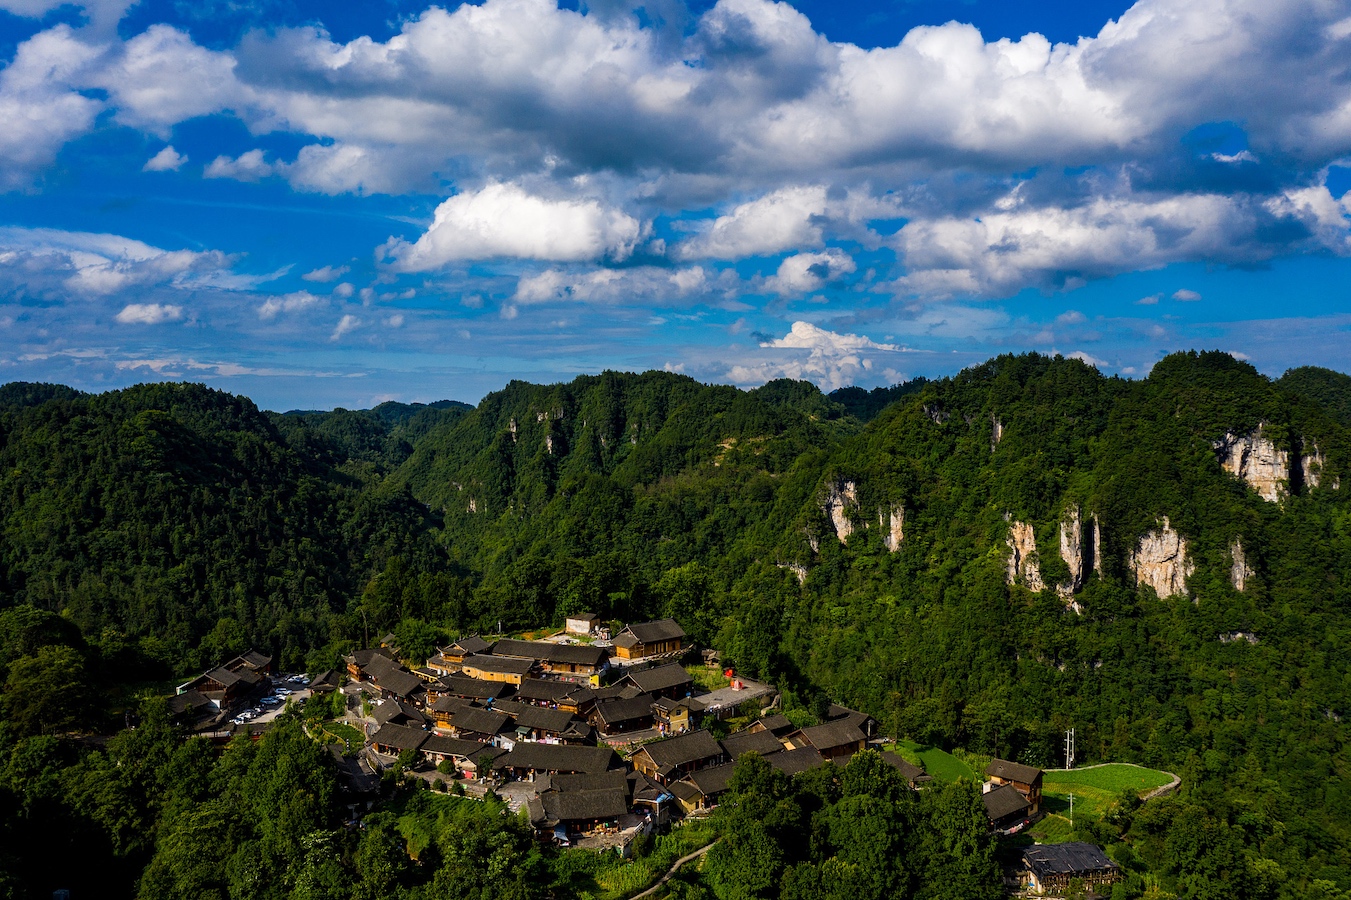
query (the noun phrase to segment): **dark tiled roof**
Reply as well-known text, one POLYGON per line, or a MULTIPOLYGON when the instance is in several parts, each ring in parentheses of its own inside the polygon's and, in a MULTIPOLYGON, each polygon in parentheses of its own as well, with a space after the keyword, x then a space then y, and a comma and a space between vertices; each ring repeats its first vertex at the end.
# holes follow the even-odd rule
POLYGON ((688 775, 685 779, 695 784, 700 791, 706 798, 726 791, 735 768, 735 764, 726 764, 714 767, 702 769, 688 775))
POLYGON ((628 814, 629 808, 626 791, 620 787, 599 790, 577 791, 550 791, 540 795, 545 820, 550 822, 587 821, 602 819, 615 819, 628 814))
POLYGON ((363 671, 373 664, 378 666, 384 664, 392 663, 393 661, 388 651, 383 648, 370 648, 356 651, 349 657, 363 671))
POLYGON ((580 645, 550 644, 551 648, 544 659, 550 663, 562 663, 600 668, 608 658, 608 654, 604 648, 593 646, 580 645))
POLYGON ((195 689, 189 689, 183 693, 168 698, 168 705, 170 712, 174 715, 179 715, 190 710, 199 710, 207 706, 212 706, 211 701, 195 689))
POLYGON ((449 695, 442 696, 434 703, 429 707, 433 712, 444 713, 454 713, 466 708, 472 706, 472 702, 461 697, 449 695))
POLYGON ((372 744, 386 745, 401 750, 417 749, 429 737, 428 733, 420 729, 392 724, 385 724, 370 739, 372 744))
POLYGON ((766 761, 772 766, 790 776, 816 768, 826 763, 825 759, 815 748, 802 748, 794 750, 781 752, 766 757, 766 761))
POLYGON ((676 621, 670 618, 666 619, 628 625, 624 631, 630 634, 643 644, 657 643, 663 641, 686 638, 686 634, 676 621))
POLYGON ((238 658, 254 669, 264 669, 271 665, 272 657, 261 653, 255 650, 251 650, 243 654, 238 658))
POLYGON ((445 755, 461 757, 475 763, 485 750, 493 751, 497 749, 485 744, 453 738, 438 734, 431 734, 419 749, 425 753, 436 753, 445 755))
POLYGON ((723 749, 707 730, 696 730, 685 734, 644 745, 640 752, 645 752, 657 767, 659 771, 668 767, 676 767, 701 760, 723 756, 723 749))
POLYGON ((755 752, 763 756, 784 751, 784 746, 780 739, 768 731, 750 732, 743 730, 732 734, 722 740, 721 744, 731 759, 735 759, 747 752, 755 752))
POLYGON ((511 751, 495 761, 492 768, 532 769, 537 771, 600 773, 616 767, 619 763, 619 757, 609 747, 586 747, 570 745, 518 742, 511 751))
POLYGON ((647 693, 655 693, 675 688, 693 685, 693 679, 683 667, 676 662, 638 671, 629 672, 622 680, 633 684, 640 690, 647 693))
POLYGON ((426 716, 417 708, 394 699, 386 699, 372 712, 372 717, 377 723, 382 725, 401 716, 418 725, 426 722, 426 716))
POLYGON ((787 717, 781 714, 777 714, 761 718, 751 725, 758 724, 768 731, 777 735, 782 736, 792 732, 796 727, 787 717))
POLYGON ((846 745, 866 741, 866 736, 857 726, 845 719, 844 719, 802 729, 802 734, 813 747, 822 751, 846 745))
POLYGON ((452 714, 450 720, 451 725, 457 730, 466 731, 489 735, 494 735, 506 729, 509 718, 507 714, 476 707, 466 707, 452 714))
POLYGON ((492 644, 476 635, 472 635, 457 640, 443 649, 443 653, 447 651, 454 653, 458 651, 458 655, 467 655, 486 652, 491 648, 492 644))
POLYGON ((542 779, 547 779, 546 786, 540 790, 550 789, 564 792, 598 790, 619 788, 627 791, 629 775, 622 768, 598 773, 568 773, 543 776, 536 781, 538 786, 542 779))
POLYGON ((535 662, 533 658, 521 658, 505 656, 485 655, 474 655, 464 659, 463 665, 466 670, 473 669, 481 671, 524 676, 534 668, 535 662))
POLYGON ((594 714, 599 722, 607 725, 611 725, 653 717, 652 698, 646 695, 642 695, 634 698, 609 700, 597 704, 594 714))
POLYGON ((491 682, 459 674, 444 676, 439 679, 444 688, 444 692, 459 697, 478 700, 499 699, 510 694, 512 690, 510 686, 499 682, 491 682))
POLYGON ((881 755, 884 761, 896 768, 912 785, 921 779, 930 780, 922 767, 912 764, 894 752, 884 751, 881 755))
POLYGON ((310 682, 309 687, 312 691, 318 688, 323 688, 330 687, 335 688, 339 686, 341 682, 341 673, 332 669, 328 669, 315 675, 310 682))
POLYGON ((525 678, 517 690, 517 696, 523 700, 557 702, 577 689, 577 685, 569 682, 541 679, 525 678))
POLYGON ((493 644, 489 653, 496 656, 537 660, 544 659, 551 645, 545 642, 528 641, 516 639, 500 639, 493 644))
POLYGON ((701 795, 699 789, 691 783, 683 781, 677 781, 668 786, 671 793, 681 800, 687 802, 692 802, 698 799, 701 795))
POLYGON ((1085 875, 1100 871, 1118 869, 1117 865, 1108 858, 1098 846, 1081 842, 1070 842, 1057 844, 1035 845, 1024 849, 1022 855, 1024 865, 1040 879, 1057 876, 1072 876, 1085 875))
POLYGON ((415 675, 402 669, 392 669, 375 674, 375 682, 382 690, 386 690, 400 697, 409 697, 423 687, 424 682, 415 675))
POLYGON ((1043 775, 1041 769, 1000 759, 993 759, 985 770, 986 774, 993 777, 998 777, 1007 781, 1015 781, 1028 784, 1032 784, 1043 775))
POLYGON ((519 726, 555 734, 560 734, 568 730, 575 720, 573 715, 567 711, 537 707, 527 704, 504 701, 494 706, 495 710, 506 713, 512 717, 519 726))
POLYGON ((1011 785, 1003 785, 982 794, 982 799, 985 806, 988 818, 992 821, 998 821, 1008 816, 1019 814, 1025 814, 1030 810, 1030 806, 1026 799, 1011 785))

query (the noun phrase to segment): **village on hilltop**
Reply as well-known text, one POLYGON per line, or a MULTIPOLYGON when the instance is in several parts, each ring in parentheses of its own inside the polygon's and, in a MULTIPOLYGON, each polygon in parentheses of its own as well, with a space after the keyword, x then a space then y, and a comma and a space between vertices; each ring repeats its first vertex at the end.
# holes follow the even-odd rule
MULTIPOLYGON (((344 658, 345 668, 308 675, 276 676, 271 658, 252 650, 180 685, 169 711, 191 731, 217 741, 260 736, 288 701, 339 695, 333 728, 354 736, 330 744, 354 817, 369 808, 378 795, 383 772, 424 779, 437 790, 482 797, 492 792, 526 813, 540 838, 565 846, 627 853, 635 838, 684 819, 708 815, 728 790, 737 758, 752 752, 789 777, 826 764, 842 765, 870 745, 917 790, 932 779, 923 768, 886 749, 873 717, 833 703, 816 724, 799 725, 782 712, 778 689, 723 667, 715 651, 697 651, 675 619, 628 624, 613 635, 595 614, 568 617, 562 631, 537 640, 464 636, 441 648, 420 666, 406 665, 393 634, 344 658)), ((1070 843, 1027 846, 1009 885, 1036 893, 1057 893, 1070 882, 1099 888, 1120 879, 1120 869, 1094 844, 1070 843)), ((1014 835, 1041 816, 1043 770, 996 758, 987 767, 982 797, 992 832, 1014 835)))

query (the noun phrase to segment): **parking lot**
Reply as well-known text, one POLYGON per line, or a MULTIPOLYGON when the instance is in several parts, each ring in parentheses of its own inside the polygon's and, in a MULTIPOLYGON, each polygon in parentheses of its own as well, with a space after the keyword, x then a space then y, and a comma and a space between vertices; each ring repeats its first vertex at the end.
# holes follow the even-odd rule
POLYGON ((242 711, 229 721, 234 725, 269 722, 285 709, 288 702, 302 703, 310 694, 308 688, 309 678, 304 675, 281 675, 272 677, 273 691, 252 706, 242 711))

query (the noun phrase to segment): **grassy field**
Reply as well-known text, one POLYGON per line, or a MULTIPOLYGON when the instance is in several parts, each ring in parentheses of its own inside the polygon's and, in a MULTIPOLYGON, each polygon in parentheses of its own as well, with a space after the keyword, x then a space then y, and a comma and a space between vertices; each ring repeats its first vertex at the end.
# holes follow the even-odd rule
POLYGON ((1043 842, 1052 843, 1069 840, 1072 829, 1069 817, 1069 794, 1074 796, 1074 820, 1100 819, 1125 788, 1132 788, 1142 793, 1169 783, 1172 777, 1165 772, 1127 764, 1109 764, 1104 766, 1068 771, 1049 771, 1044 774, 1042 808, 1048 813, 1032 830, 1032 835, 1043 842))
POLYGON ((685 667, 697 687, 706 691, 714 691, 730 685, 730 679, 724 677, 722 668, 710 668, 704 665, 690 665, 685 667))
POLYGON ((909 741, 900 741, 888 747, 911 763, 922 766, 927 773, 937 779, 950 782, 965 778, 976 781, 980 780, 972 769, 956 757, 938 748, 928 747, 909 741))
POLYGON ((325 722, 322 727, 325 732, 341 740, 347 741, 352 748, 360 748, 363 744, 365 739, 361 732, 353 726, 337 722, 325 722))

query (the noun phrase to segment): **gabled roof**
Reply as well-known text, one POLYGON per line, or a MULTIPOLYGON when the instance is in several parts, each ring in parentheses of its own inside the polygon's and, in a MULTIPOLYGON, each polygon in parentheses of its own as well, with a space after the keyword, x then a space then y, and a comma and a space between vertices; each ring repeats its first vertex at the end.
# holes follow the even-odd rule
POLYGON ((417 708, 394 699, 386 699, 376 707, 372 714, 372 718, 379 724, 383 725, 396 718, 403 717, 420 726, 426 722, 426 716, 417 708))
POLYGON ((517 696, 523 700, 557 702, 578 689, 576 684, 562 681, 530 678, 525 678, 517 689, 517 696))
POLYGON ((571 821, 588 821, 604 819, 616 819, 627 814, 629 810, 626 792, 621 788, 609 788, 600 790, 559 792, 550 791, 540 795, 539 799, 543 814, 543 822, 560 824, 571 821))
POLYGON ((436 753, 449 756, 461 757, 476 764, 479 758, 485 750, 496 752, 497 748, 487 744, 459 739, 437 734, 431 734, 419 748, 422 753, 436 753))
POLYGON ((503 701, 493 705, 494 710, 505 713, 513 718, 518 726, 554 733, 564 733, 574 721, 574 716, 568 711, 538 707, 528 704, 509 701, 503 701))
POLYGON ((600 619, 598 614, 591 612, 578 612, 565 616, 565 620, 588 621, 595 621, 600 619))
POLYGON ((1022 855, 1024 865, 1040 879, 1056 876, 1073 876, 1118 868, 1117 864, 1110 860, 1098 846, 1082 842, 1069 842, 1057 844, 1033 845, 1024 849, 1022 855))
POLYGON ((1024 814, 1030 810, 1030 805, 1024 796, 1011 785, 1003 785, 982 794, 982 800, 985 806, 988 818, 992 821, 998 821, 1008 816, 1019 814, 1024 814))
POLYGON ((594 713, 598 722, 607 725, 611 725, 653 717, 652 698, 646 695, 642 695, 631 699, 617 699, 604 701, 597 704, 594 713))
POLYGON ((1041 769, 1001 759, 993 759, 984 772, 991 777, 998 777, 1007 781, 1016 781, 1021 783, 1032 784, 1043 775, 1041 769))
POLYGON ((383 648, 369 648, 355 651, 346 659, 364 670, 378 659, 387 662, 393 662, 388 652, 383 648))
POLYGON ((735 770, 735 764, 726 764, 718 766, 702 769, 685 776, 684 780, 693 783, 704 797, 709 797, 723 792, 728 789, 731 776, 735 770))
POLYGON ((638 752, 647 754, 659 770, 669 767, 677 767, 701 760, 721 757, 724 751, 718 741, 707 731, 702 729, 644 745, 638 752))
POLYGON ((536 771, 579 772, 592 773, 603 772, 618 766, 620 759, 610 747, 587 747, 572 745, 517 742, 511 751, 493 762, 493 768, 532 769, 536 771))
POLYGON ((340 685, 342 675, 337 670, 327 669, 313 676, 310 682, 309 687, 311 691, 320 688, 332 687, 335 688, 340 685))
POLYGON ((221 666, 207 672, 204 677, 218 683, 227 688, 241 683, 247 686, 254 686, 262 682, 262 677, 252 669, 246 668, 241 668, 233 671, 225 667, 221 666))
POLYGON ((585 645, 549 644, 551 648, 545 658, 546 662, 585 666, 602 667, 608 659, 608 654, 605 648, 585 645))
POLYGON ((442 649, 442 653, 450 652, 454 655, 462 656, 486 652, 492 647, 491 643, 476 635, 471 635, 459 639, 442 649))
POLYGON ((506 657, 480 654, 466 657, 463 662, 463 667, 467 670, 471 669, 480 671, 523 676, 529 673, 535 667, 535 660, 531 658, 506 657))
POLYGON ((766 761, 776 769, 790 776, 813 769, 825 764, 826 760, 816 749, 808 747, 776 753, 766 757, 766 761))
POLYGON ((552 645, 545 642, 530 641, 515 639, 500 639, 493 644, 489 652, 494 656, 539 660, 546 658, 548 650, 552 645))
POLYGON ((686 687, 693 684, 693 678, 679 663, 669 663, 639 671, 631 671, 625 675, 621 682, 629 682, 645 693, 656 693, 674 688, 686 687))
POLYGON ((401 750, 416 750, 429 737, 428 733, 420 729, 392 724, 385 724, 370 739, 372 744, 386 745, 401 750))
POLYGON ((442 713, 454 713, 473 705, 472 702, 461 697, 447 694, 438 698, 430 707, 433 712, 442 713))
POLYGON ((173 715, 180 715, 190 710, 196 711, 208 706, 212 706, 211 701, 198 691, 194 689, 190 689, 182 693, 168 698, 168 708, 173 715))
POLYGON ((630 634, 644 645, 664 641, 684 638, 688 636, 675 620, 670 618, 654 621, 630 624, 624 629, 623 633, 630 634))
POLYGON ((272 657, 251 649, 238 658, 254 669, 264 669, 271 665, 272 657))
POLYGON ((779 736, 784 736, 796 730, 796 726, 785 716, 781 714, 766 716, 752 723, 747 727, 756 727, 779 736))
POLYGON ((781 752, 785 749, 781 740, 769 731, 750 732, 743 730, 734 733, 725 738, 720 742, 730 758, 735 759, 747 752, 755 752, 763 756, 781 752))
POLYGON ((597 773, 562 773, 538 778, 536 784, 542 790, 555 790, 563 792, 597 790, 617 788, 628 791, 630 774, 621 768, 597 773))
POLYGON ((494 735, 508 728, 509 717, 506 713, 475 707, 466 707, 452 714, 450 718, 450 723, 456 730, 465 731, 489 735, 494 735))
POLYGON ((881 755, 884 761, 891 765, 899 771, 905 779, 913 785, 920 781, 928 781, 932 778, 927 775, 922 767, 912 764, 894 752, 884 751, 881 755))
POLYGON ((375 682, 382 690, 386 690, 400 697, 409 697, 423 687, 424 682, 415 675, 402 669, 392 669, 388 671, 378 673, 375 678, 375 682))
POLYGON ((511 686, 498 682, 491 682, 464 675, 456 674, 441 677, 439 681, 443 686, 444 692, 459 697, 478 700, 498 699, 510 694, 512 690, 511 686))
POLYGON ((812 746, 822 751, 850 744, 867 741, 866 735, 855 725, 846 719, 842 719, 802 729, 801 733, 812 746))

